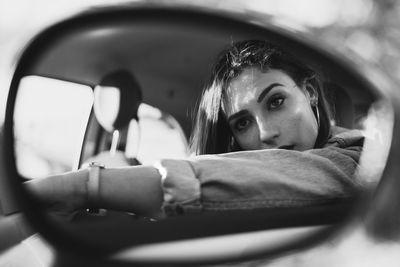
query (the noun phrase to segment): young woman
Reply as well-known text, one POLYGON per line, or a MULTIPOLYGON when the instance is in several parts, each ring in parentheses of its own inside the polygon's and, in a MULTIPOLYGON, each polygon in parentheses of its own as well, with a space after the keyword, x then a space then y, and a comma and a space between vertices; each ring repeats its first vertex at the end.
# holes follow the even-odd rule
POLYGON ((186 160, 163 160, 156 166, 140 166, 117 168, 102 168, 95 166, 77 171, 31 181, 27 185, 28 189, 51 209, 70 211, 91 207, 121 210, 156 218, 184 213, 265 208, 321 205, 352 198, 359 187, 354 177, 364 140, 359 131, 332 127, 327 103, 317 74, 282 50, 264 41, 250 40, 233 44, 222 53, 215 66, 209 83, 202 95, 191 141, 191 147, 196 156, 186 160))

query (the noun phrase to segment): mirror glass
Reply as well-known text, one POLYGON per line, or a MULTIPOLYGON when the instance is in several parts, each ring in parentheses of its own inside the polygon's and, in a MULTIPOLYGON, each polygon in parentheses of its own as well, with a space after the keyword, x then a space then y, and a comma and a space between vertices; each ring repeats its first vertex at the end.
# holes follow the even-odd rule
MULTIPOLYGON (((27 179, 78 169, 94 158, 100 160, 107 158, 107 166, 118 166, 151 164, 162 158, 174 158, 185 159, 189 158, 188 145, 194 111, 217 55, 225 47, 235 41, 250 39, 263 39, 278 43, 311 66, 316 68, 324 78, 329 100, 334 108, 334 116, 330 125, 362 130, 367 139, 360 159, 361 165, 357 179, 365 179, 373 185, 377 183, 383 170, 391 141, 392 110, 383 96, 349 68, 336 62, 328 52, 324 53, 301 41, 284 31, 264 29, 250 24, 228 24, 191 20, 185 17, 162 21, 149 17, 139 22, 133 19, 114 20, 112 15, 81 27, 63 25, 70 30, 49 39, 48 43, 36 51, 36 58, 21 74, 14 114, 15 151, 18 172, 27 179), (139 108, 137 118, 129 117, 130 122, 116 131, 111 125, 117 120, 124 100, 113 87, 97 87, 104 76, 118 69, 128 70, 136 78, 143 96, 139 108), (365 166, 373 168, 375 172, 367 171, 365 166), (124 161, 120 161, 115 155, 123 156, 124 161), (96 101, 95 92, 101 92, 96 101)), ((95 221, 112 222, 114 229, 124 229, 121 225, 133 231, 140 231, 142 224, 151 227, 160 225, 152 221, 140 220, 139 224, 132 224, 132 214, 128 214, 128 223, 118 215, 108 213, 104 216, 93 219, 92 214, 79 215, 77 221, 84 222, 76 232, 80 238, 87 238, 106 247, 111 245, 107 235, 103 237, 97 233, 104 232, 105 227, 87 227, 95 221)), ((257 219, 242 223, 243 229, 262 230, 264 226, 257 219)), ((196 235, 195 229, 198 225, 183 224, 181 228, 174 226, 177 231, 186 227, 190 237, 196 235)), ((274 228, 287 227, 289 220, 275 221, 274 228)), ((149 234, 136 240, 154 240, 158 238, 149 234)), ((170 231, 160 227, 160 237, 170 231)), ((219 229, 227 225, 236 226, 226 221, 219 229)))

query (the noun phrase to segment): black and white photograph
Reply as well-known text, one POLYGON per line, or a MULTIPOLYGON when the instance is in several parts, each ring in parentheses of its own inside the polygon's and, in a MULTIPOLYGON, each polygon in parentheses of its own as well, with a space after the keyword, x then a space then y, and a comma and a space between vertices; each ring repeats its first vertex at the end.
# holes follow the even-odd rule
POLYGON ((285 267, 388 267, 400 266, 400 49, 400 1, 392 0, 107 0, 0 0, 0 267, 128 266, 285 267))

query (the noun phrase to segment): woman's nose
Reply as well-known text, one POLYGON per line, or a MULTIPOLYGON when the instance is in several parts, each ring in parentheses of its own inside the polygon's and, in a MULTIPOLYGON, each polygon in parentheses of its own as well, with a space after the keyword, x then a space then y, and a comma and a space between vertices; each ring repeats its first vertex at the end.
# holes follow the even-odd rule
POLYGON ((277 144, 277 139, 279 135, 279 132, 278 127, 269 123, 261 122, 259 123, 258 124, 259 133, 259 137, 260 143, 264 146, 269 146, 263 148, 274 148, 277 144))

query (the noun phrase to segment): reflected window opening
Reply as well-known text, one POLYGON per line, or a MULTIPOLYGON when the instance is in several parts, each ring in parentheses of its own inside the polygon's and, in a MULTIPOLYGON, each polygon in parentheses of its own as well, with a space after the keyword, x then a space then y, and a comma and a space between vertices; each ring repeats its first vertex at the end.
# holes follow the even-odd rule
POLYGON ((36 76, 26 76, 21 81, 17 97, 14 118, 14 129, 16 140, 16 150, 17 168, 20 174, 28 178, 34 178, 77 169, 85 132, 93 103, 93 91, 89 86, 60 80, 36 76))

